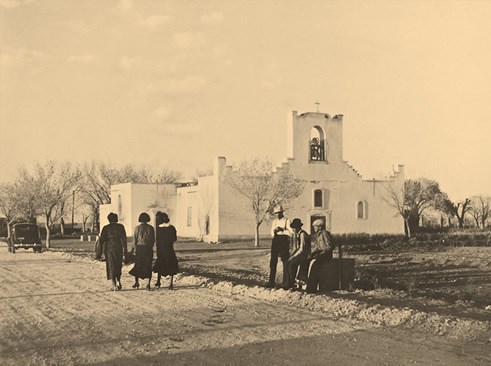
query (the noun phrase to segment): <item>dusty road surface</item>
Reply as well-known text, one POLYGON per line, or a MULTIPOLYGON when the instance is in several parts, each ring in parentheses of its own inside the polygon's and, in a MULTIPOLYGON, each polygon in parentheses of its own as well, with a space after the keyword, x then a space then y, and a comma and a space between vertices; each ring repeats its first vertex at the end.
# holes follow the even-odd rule
POLYGON ((18 251, 14 256, 4 247, 0 247, 0 365, 7 365, 253 365, 490 365, 491 353, 488 341, 465 341, 407 329, 403 325, 390 327, 326 312, 315 308, 316 298, 325 297, 308 295, 310 306, 304 306, 297 293, 285 295, 283 290, 268 290, 244 286, 242 291, 230 291, 230 286, 189 275, 178 276, 174 291, 163 289, 151 291, 131 289, 132 279, 127 273, 130 267, 124 267, 123 291, 109 292, 110 283, 106 281, 104 263, 52 252, 37 254, 27 251, 18 251))

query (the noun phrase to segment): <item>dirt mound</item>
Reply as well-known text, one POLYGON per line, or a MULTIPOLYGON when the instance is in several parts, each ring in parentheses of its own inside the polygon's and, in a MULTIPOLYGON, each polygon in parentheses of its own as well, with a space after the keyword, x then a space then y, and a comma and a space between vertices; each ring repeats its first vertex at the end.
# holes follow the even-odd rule
POLYGON ((321 295, 313 295, 297 292, 292 292, 281 290, 270 290, 257 287, 252 288, 242 285, 234 285, 229 282, 222 281, 208 286, 214 289, 236 295, 251 296, 263 300, 286 303, 341 317, 346 317, 383 326, 396 326, 403 325, 407 328, 416 329, 461 340, 491 340, 491 322, 447 317, 432 313, 427 313, 411 309, 401 309, 394 307, 388 307, 380 305, 371 305, 355 300, 347 300, 321 295))

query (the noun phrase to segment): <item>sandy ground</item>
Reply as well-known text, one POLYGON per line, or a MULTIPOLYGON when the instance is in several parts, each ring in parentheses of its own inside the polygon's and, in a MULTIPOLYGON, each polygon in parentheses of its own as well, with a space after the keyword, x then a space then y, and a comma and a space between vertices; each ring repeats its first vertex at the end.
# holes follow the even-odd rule
POLYGON ((350 298, 348 294, 308 295, 277 290, 267 290, 253 285, 233 283, 224 279, 192 275, 193 262, 183 256, 183 266, 188 272, 177 277, 174 291, 163 289, 151 291, 130 289, 133 280, 127 273, 130 267, 124 267, 123 292, 110 292, 110 283, 105 280, 105 264, 68 254, 48 252, 36 254, 26 250, 10 255, 3 246, 0 253, 0 365, 67 365, 74 364, 145 365, 149 364, 176 365, 246 365, 256 364, 299 365, 343 364, 348 365, 491 365, 490 324, 486 321, 451 317, 405 308, 391 307, 350 298))
MULTIPOLYGON (((347 293, 331 292, 330 297, 356 300, 366 303, 403 308, 408 307, 414 310, 462 319, 472 319, 491 322, 491 247, 455 247, 423 252, 414 251, 395 253, 383 253, 361 254, 345 253, 345 257, 355 258, 355 288, 364 289, 347 293)), ((189 272, 213 278, 219 281, 228 280, 235 283, 251 286, 264 284, 268 276, 269 258, 269 249, 243 249, 231 248, 227 250, 186 250, 186 244, 180 244, 178 253, 181 262, 189 272)), ((278 273, 282 268, 278 264, 278 273)), ((282 279, 278 276, 277 282, 282 279)))

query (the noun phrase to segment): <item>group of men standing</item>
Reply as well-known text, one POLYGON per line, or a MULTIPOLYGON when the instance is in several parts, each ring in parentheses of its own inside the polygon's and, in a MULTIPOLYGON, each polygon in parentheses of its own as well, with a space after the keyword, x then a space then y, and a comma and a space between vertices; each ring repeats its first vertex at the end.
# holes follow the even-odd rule
POLYGON ((318 219, 313 222, 313 232, 310 236, 306 231, 302 229, 303 224, 299 218, 294 218, 291 222, 284 214, 283 207, 280 205, 275 207, 273 214, 277 215, 272 224, 271 232, 272 238, 269 281, 266 287, 275 288, 276 270, 279 256, 283 265, 283 279, 282 288, 289 289, 301 288, 306 283, 306 293, 315 293, 318 289, 320 267, 326 262, 332 259, 334 246, 331 234, 326 230, 325 225, 322 219, 318 219), (293 250, 290 254, 290 242, 292 242, 293 250))

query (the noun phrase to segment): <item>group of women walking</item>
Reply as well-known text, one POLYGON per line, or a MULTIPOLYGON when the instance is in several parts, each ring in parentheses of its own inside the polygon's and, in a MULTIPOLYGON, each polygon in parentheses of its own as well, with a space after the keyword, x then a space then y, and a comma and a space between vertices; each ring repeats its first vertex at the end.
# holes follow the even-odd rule
MULTIPOLYGON (((161 277, 170 276, 169 289, 173 290, 173 276, 179 271, 177 258, 174 249, 174 243, 177 239, 177 233, 175 227, 170 224, 170 220, 167 214, 159 211, 156 215, 156 229, 150 224, 151 218, 147 213, 141 213, 138 220, 140 224, 134 229, 135 264, 128 274, 134 276, 135 281, 131 288, 138 289, 140 286, 139 279, 149 279, 145 289, 151 290, 152 273, 157 273, 156 288, 161 288, 161 277), (153 256, 155 243, 156 245, 157 258, 153 264, 153 256)), ((127 244, 126 233, 123 225, 118 223, 118 215, 111 212, 108 216, 109 224, 103 227, 99 240, 106 257, 106 269, 107 279, 112 281, 112 290, 117 291, 122 289, 121 278, 123 262, 127 257, 127 244)))

